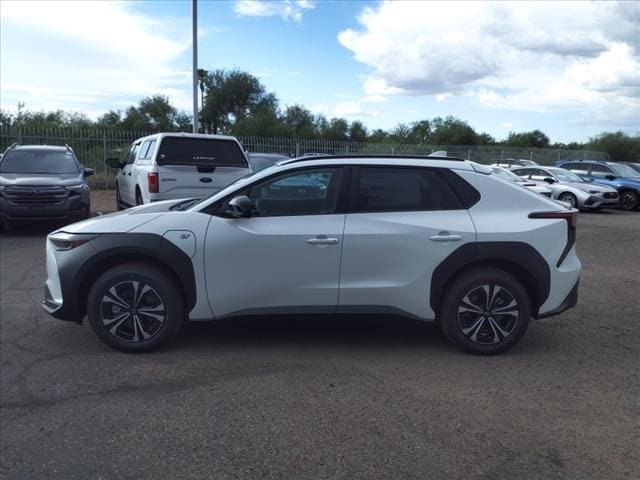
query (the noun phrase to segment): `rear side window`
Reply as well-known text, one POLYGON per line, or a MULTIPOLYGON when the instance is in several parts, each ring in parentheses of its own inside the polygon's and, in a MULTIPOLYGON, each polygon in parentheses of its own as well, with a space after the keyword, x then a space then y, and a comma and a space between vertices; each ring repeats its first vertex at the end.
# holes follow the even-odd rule
POLYGON ((463 208, 447 183, 435 170, 425 169, 372 167, 360 167, 359 174, 353 200, 353 210, 359 212, 383 212, 448 210, 463 208))
POLYGON ((169 137, 162 139, 159 148, 157 158, 158 165, 189 165, 201 167, 215 167, 220 166, 247 167, 247 162, 241 149, 236 142, 229 140, 225 140, 205 138, 194 138, 169 137))
POLYGON ((578 174, 587 175, 588 171, 589 165, 581 162, 574 162, 572 163, 568 163, 561 165, 562 168, 567 169, 574 172, 578 174))

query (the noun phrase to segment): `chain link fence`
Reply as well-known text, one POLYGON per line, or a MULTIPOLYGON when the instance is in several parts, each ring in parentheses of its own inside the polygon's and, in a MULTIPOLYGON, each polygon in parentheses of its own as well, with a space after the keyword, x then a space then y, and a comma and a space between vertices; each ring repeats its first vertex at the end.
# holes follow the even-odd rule
MULTIPOLYGON (((237 138, 248 152, 280 153, 293 157, 309 154, 351 155, 384 154, 409 155, 426 155, 438 151, 446 151, 449 156, 454 156, 482 163, 490 163, 498 159, 512 158, 533 160, 542 165, 549 165, 558 160, 608 160, 606 152, 584 150, 540 149, 521 148, 505 146, 481 146, 437 145, 389 143, 376 143, 271 137, 241 136, 237 138)), ((89 178, 93 188, 113 188, 115 171, 105 165, 106 158, 122 155, 135 139, 154 133, 110 129, 28 128, 0 126, 0 153, 14 143, 46 145, 69 145, 84 166, 94 168, 96 174, 89 178)))

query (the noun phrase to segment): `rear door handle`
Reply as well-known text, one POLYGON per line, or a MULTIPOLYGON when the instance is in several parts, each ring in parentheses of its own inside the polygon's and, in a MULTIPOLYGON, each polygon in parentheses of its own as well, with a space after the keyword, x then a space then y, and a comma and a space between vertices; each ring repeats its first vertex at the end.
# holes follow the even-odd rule
POLYGON ((430 237, 430 240, 436 242, 444 242, 459 241, 462 239, 461 235, 454 234, 450 234, 450 233, 446 231, 442 231, 435 235, 430 237))
POLYGON ((307 243, 313 245, 329 245, 336 244, 339 242, 338 238, 330 237, 328 237, 324 235, 319 235, 319 236, 307 240, 307 243))

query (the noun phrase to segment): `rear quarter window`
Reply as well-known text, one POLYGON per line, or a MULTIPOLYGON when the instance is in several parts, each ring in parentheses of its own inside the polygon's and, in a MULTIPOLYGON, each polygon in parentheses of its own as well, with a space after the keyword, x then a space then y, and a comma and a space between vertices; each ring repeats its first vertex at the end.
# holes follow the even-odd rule
POLYGON ((201 167, 217 167, 222 166, 243 167, 247 168, 247 162, 243 152, 237 143, 231 140, 227 140, 204 138, 190 138, 168 137, 161 140, 156 159, 158 165, 189 165, 201 167))

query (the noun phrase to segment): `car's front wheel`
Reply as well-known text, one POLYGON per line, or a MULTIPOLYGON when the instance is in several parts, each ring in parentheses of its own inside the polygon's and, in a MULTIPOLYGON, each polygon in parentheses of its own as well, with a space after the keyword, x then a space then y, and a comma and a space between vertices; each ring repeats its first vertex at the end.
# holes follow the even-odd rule
POLYGON ((518 342, 527 329, 531 314, 530 300, 523 286, 517 279, 507 272, 494 268, 485 267, 468 271, 454 279, 445 292, 441 305, 439 318, 444 332, 448 339, 456 346, 471 353, 483 355, 497 354, 508 350, 518 342))
POLYGON ((578 203, 576 196, 573 194, 568 192, 564 192, 559 196, 558 200, 563 201, 571 205, 571 207, 576 208, 578 203))
POLYGON ((91 289, 88 296, 87 313, 91 326, 100 339, 113 348, 127 352, 141 352, 155 349, 173 338, 182 324, 184 313, 184 303, 178 287, 170 276, 161 269, 151 265, 136 263, 129 263, 114 267, 100 276, 91 289))
POLYGON ((632 211, 636 209, 640 206, 640 196, 635 192, 628 190, 621 193, 620 199, 620 208, 627 211, 632 211))

